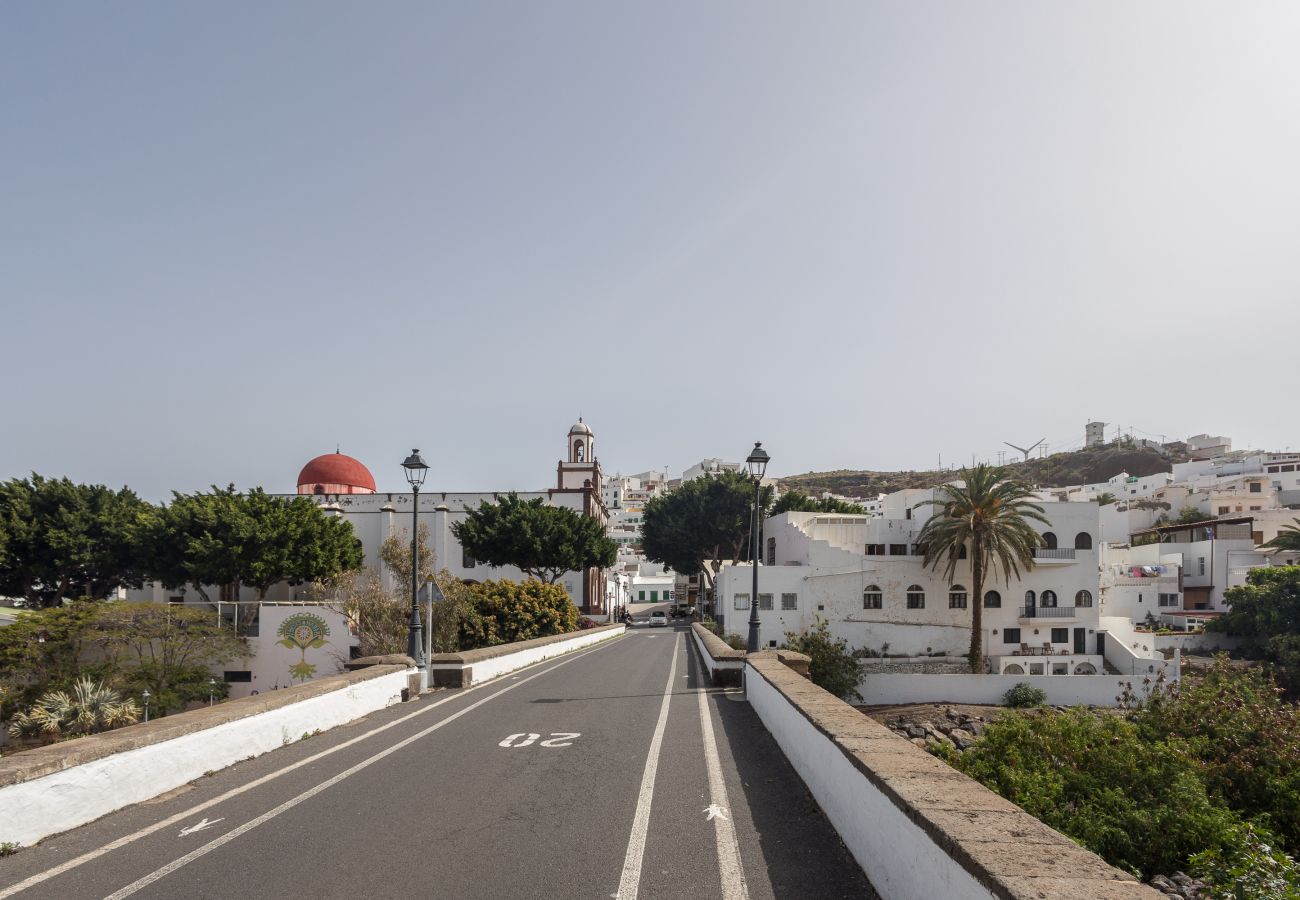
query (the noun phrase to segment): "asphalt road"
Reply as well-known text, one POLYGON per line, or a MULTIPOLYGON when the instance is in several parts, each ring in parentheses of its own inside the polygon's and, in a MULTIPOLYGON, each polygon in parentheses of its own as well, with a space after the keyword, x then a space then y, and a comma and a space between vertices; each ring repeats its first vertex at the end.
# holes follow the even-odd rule
POLYGON ((741 694, 708 688, 684 627, 649 630, 642 625, 618 639, 467 690, 440 691, 210 775, 184 788, 0 859, 0 897, 47 898, 358 898, 396 896, 430 898, 812 898, 875 897, 870 886, 741 694))

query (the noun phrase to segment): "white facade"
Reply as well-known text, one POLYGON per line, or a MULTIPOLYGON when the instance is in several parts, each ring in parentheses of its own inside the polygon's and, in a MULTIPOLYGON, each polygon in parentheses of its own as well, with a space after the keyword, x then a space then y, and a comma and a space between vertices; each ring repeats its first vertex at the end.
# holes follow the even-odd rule
MULTIPOLYGON (((942 571, 925 568, 915 540, 934 507, 922 505, 935 492, 910 490, 886 496, 884 517, 789 512, 766 520, 767 543, 758 579, 760 635, 763 646, 781 644, 785 633, 805 631, 820 617, 853 647, 906 655, 965 654, 970 640, 970 566, 962 561, 950 582, 942 571)), ((984 584, 983 611, 984 644, 994 672, 1018 665, 1028 674, 1030 662, 1045 674, 1102 671, 1097 649, 1098 603, 1097 507, 1090 503, 1044 503, 1045 514, 1053 526, 1041 528, 1047 545, 1036 552, 1036 566, 1008 584, 1000 580, 984 584), (1042 654, 1045 643, 1053 655, 1042 654)), ((752 591, 753 568, 748 565, 725 566, 718 580, 719 615, 728 631, 745 635, 752 591)))

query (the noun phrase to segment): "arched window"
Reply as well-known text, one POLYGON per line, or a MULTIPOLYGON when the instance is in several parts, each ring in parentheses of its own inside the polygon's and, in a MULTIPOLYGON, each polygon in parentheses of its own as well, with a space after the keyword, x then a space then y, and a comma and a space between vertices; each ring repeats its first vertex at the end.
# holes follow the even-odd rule
POLYGON ((964 560, 968 558, 968 551, 966 545, 962 544, 960 547, 957 557, 960 560, 964 560))
POLYGON ((924 590, 920 585, 914 584, 907 588, 906 599, 908 609, 925 609, 925 595, 924 590))
POLYGON ((585 447, 581 441, 576 441, 574 445, 574 458, 576 462, 584 462, 585 447))
POLYGON ((985 593, 983 604, 985 608, 1001 608, 1001 597, 998 591, 992 590, 985 593))
POLYGON ((1096 675, 1097 673, 1095 666, 1091 663, 1087 662, 1082 662, 1076 666, 1074 674, 1079 675, 1096 675))
POLYGON ((1025 605, 1028 607, 1034 607, 1036 603, 1036 597, 1035 592, 1031 590, 1027 590, 1025 594, 1025 605))
POLYGON ((1009 675, 1024 675, 1024 669, 1020 664, 1012 663, 1005 666, 1002 673, 1009 675))
POLYGON ((1085 590, 1081 590, 1076 594, 1075 601, 1076 607, 1093 607, 1093 598, 1089 591, 1085 590))
POLYGON ((313 493, 316 495, 324 495, 326 492, 324 486, 321 484, 316 484, 313 489, 313 493))
POLYGON ((1049 531, 1042 534, 1043 547, 1050 550, 1055 550, 1058 546, 1057 538, 1055 534, 1049 531))
POLYGON ((1075 536, 1074 548, 1077 550, 1092 550, 1092 538, 1090 534, 1086 532, 1080 532, 1075 536))
POLYGON ((963 609, 967 608, 967 592, 964 586, 958 585, 951 585, 949 591, 949 602, 950 608, 957 609, 963 609))
POLYGON ((1041 593, 1040 604, 1043 607, 1055 608, 1057 605, 1057 596, 1054 591, 1046 590, 1041 593))
POLYGON ((863 596, 863 609, 870 610, 874 609, 877 610, 882 609, 883 603, 883 592, 879 586, 873 584, 868 586, 864 589, 863 596))

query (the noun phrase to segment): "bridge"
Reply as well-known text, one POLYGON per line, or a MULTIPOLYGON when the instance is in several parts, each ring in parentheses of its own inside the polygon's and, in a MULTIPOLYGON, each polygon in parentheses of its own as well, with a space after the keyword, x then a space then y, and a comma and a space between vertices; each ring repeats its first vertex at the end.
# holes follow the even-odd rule
MULTIPOLYGON (((694 625, 659 629, 609 630, 604 639, 496 677, 415 696, 322 732, 285 733, 281 746, 51 837, 0 861, 0 898, 447 897, 735 898, 944 897, 1153 897, 1153 892, 817 688, 772 653, 745 660, 694 625), (748 688, 724 686, 740 666, 748 688)), ((138 781, 159 777, 217 742, 196 724, 184 749, 176 740, 113 748, 119 757, 154 749, 133 767, 138 781)), ((26 780, 0 769, 0 841, 6 816, 31 813, 13 790, 68 776, 47 766, 26 780)), ((326 697, 357 693, 391 675, 355 679, 326 697)), ((57 781, 49 781, 40 802, 48 801, 57 781)))

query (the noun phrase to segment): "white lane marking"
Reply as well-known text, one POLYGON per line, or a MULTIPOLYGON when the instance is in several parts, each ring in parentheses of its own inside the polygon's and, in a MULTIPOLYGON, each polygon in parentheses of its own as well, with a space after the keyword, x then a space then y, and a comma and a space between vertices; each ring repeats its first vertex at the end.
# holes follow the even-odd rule
POLYGON ((648 753, 619 887, 616 897, 620 900, 635 900, 638 894, 641 871, 648 832, 649 817, 659 757, 675 680, 679 641, 675 636, 670 668, 657 723, 648 753))
MULTIPOLYGON (((488 682, 461 691, 453 695, 430 704, 362 734, 226 792, 116 840, 0 890, 0 900, 4 900, 18 893, 91 861, 144 837, 188 819, 192 816, 227 800, 258 787, 297 769, 315 762, 448 703, 489 686, 495 682, 488 682)), ((538 677, 611 645, 622 639, 621 635, 588 650, 581 651, 551 667, 532 676, 528 680, 538 677)))
POLYGON ((710 821, 718 817, 726 819, 725 810, 715 804, 712 804, 703 810, 707 815, 706 821, 710 821))
POLYGON ((205 817, 199 822, 192 826, 183 829, 178 835, 178 838, 202 831, 215 825, 219 822, 224 820, 224 818, 218 818, 214 820, 209 820, 205 817))
POLYGON ((710 795, 709 820, 714 821, 723 900, 748 900, 748 892, 734 826, 728 817, 720 813, 728 804, 726 785, 722 773, 710 712, 706 698, 706 691, 697 688, 697 693, 710 795))
POLYGON ((496 698, 554 670, 557 666, 503 688, 495 693, 483 698, 375 754, 254 819, 107 896, 104 900, 123 900, 180 868, 235 839, 387 757, 496 698))

